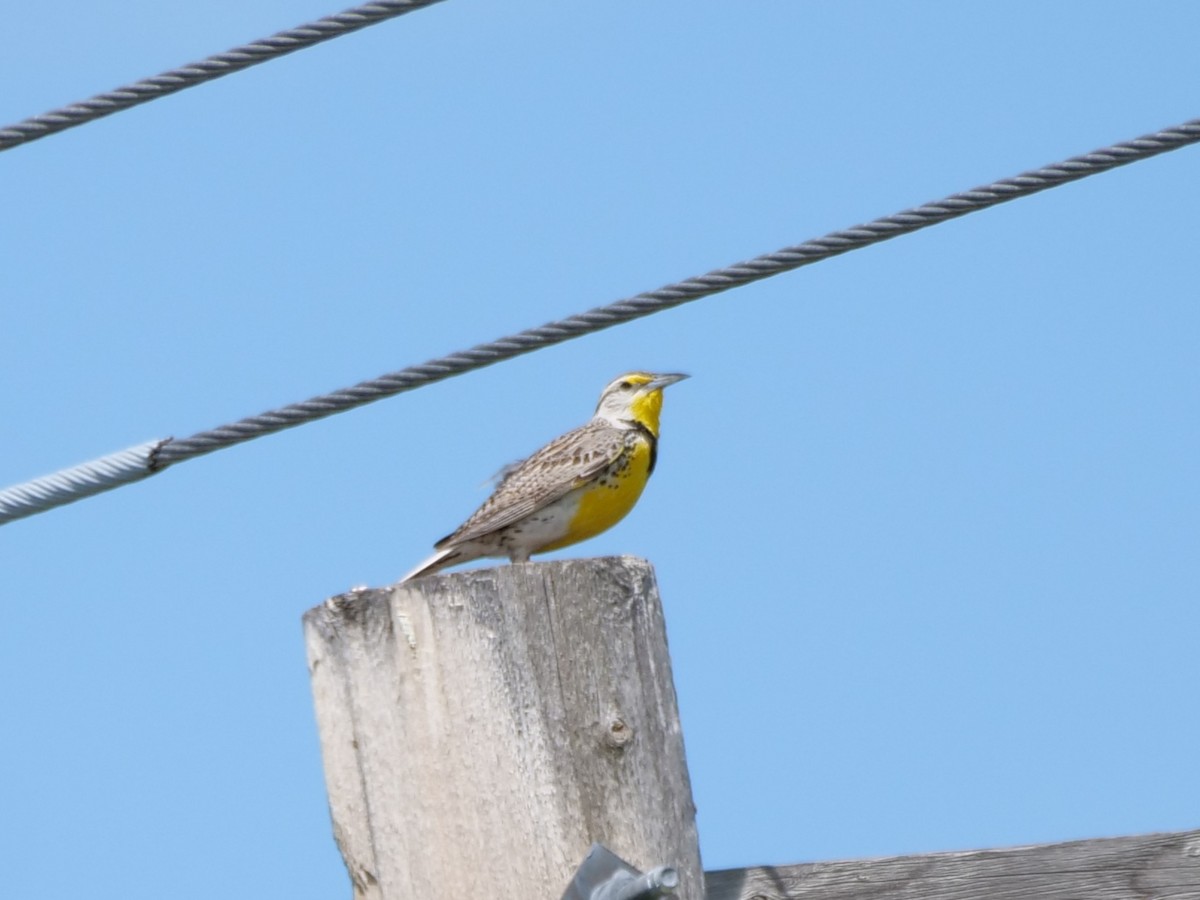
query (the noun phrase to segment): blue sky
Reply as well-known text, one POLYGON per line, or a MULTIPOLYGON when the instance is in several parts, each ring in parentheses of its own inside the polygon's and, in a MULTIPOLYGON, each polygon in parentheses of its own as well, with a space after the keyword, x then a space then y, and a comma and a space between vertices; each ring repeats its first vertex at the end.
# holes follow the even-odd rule
MULTIPOLYGON (((485 498, 490 474, 588 416, 604 383, 631 367, 693 373, 667 395, 659 469, 640 506, 615 530, 558 556, 641 554, 658 568, 707 868, 1007 845, 1200 827, 1200 732, 1194 691, 1200 676, 1200 315, 1196 287, 1200 152, 1192 147, 180 466, 155 479, 0 529, 5 652, 0 655, 0 806, 9 825, 0 852, 0 895, 55 898, 271 896, 325 900, 349 889, 331 837, 299 623, 302 611, 353 585, 391 583, 485 498)), ((581 4, 450 0, 433 8, 0 155, 4 441, 0 483, 10 484, 153 438, 194 432, 1199 115, 1196 4, 682 2, 581 4)), ((336 10, 314 2, 96 3, 62 17, 32 3, 8 10, 0 69, 0 121, 8 123, 336 10)))

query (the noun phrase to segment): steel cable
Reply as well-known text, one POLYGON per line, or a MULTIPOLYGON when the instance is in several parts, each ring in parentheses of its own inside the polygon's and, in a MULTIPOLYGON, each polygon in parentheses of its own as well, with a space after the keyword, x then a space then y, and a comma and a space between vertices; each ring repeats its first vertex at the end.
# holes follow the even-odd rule
POLYGON ((209 57, 21 121, 0 129, 0 152, 235 72, 434 4, 442 0, 379 0, 345 10, 209 57))
POLYGON ((1200 141, 1200 118, 1167 129, 935 201, 663 287, 335 391, 176 440, 168 439, 125 451, 0 492, 0 524, 143 478, 172 464, 343 411, 539 349, 775 275, 977 211, 1200 141), (104 484, 88 479, 82 489, 67 475, 99 468, 106 472, 104 484))

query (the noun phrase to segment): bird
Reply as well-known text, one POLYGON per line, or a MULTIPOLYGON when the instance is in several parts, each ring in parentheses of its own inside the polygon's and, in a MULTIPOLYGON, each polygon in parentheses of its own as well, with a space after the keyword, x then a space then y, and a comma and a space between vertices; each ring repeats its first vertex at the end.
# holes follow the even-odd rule
POLYGON ((632 371, 614 378, 603 390, 591 421, 553 440, 527 458, 502 470, 495 491, 459 528, 434 544, 436 552, 403 577, 402 582, 432 574, 445 568, 481 558, 507 556, 512 563, 528 562, 531 555, 565 547, 598 535, 623 519, 636 503, 656 465, 663 389, 690 376, 685 374, 632 371))

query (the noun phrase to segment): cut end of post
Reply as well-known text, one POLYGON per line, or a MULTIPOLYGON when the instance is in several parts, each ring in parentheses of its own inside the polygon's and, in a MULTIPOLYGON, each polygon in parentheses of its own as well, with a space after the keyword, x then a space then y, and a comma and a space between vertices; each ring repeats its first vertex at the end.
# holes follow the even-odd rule
POLYGON ((465 590, 491 590, 504 594, 525 594, 529 588, 538 593, 564 580, 569 583, 580 578, 604 577, 638 594, 653 588, 655 575, 653 567, 647 559, 631 555, 502 564, 448 572, 440 572, 379 587, 355 586, 343 593, 330 596, 318 606, 309 609, 303 616, 304 627, 326 630, 336 622, 346 623, 361 615, 366 608, 379 597, 398 590, 411 590, 427 596, 454 595, 465 590))
POLYGON ((434 581, 477 578, 504 578, 506 572, 514 575, 522 571, 547 574, 574 569, 578 567, 591 568, 608 568, 619 567, 652 569, 651 564, 643 558, 631 555, 526 562, 522 563, 505 563, 469 569, 437 572, 415 578, 398 580, 392 587, 434 581))

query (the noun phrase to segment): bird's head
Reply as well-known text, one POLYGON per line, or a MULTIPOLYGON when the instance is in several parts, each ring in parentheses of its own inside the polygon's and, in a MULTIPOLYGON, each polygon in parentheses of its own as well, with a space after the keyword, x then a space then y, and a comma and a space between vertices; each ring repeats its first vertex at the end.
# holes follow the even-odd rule
POLYGON ((666 387, 690 376, 678 373, 658 374, 638 371, 624 374, 613 380, 603 389, 596 411, 596 417, 617 424, 634 422, 643 425, 657 438, 659 431, 659 420, 662 403, 662 391, 666 387))

